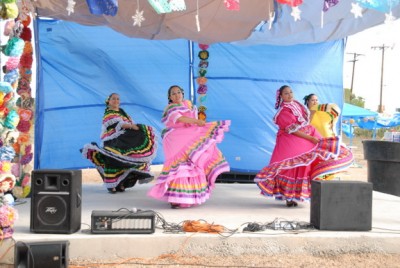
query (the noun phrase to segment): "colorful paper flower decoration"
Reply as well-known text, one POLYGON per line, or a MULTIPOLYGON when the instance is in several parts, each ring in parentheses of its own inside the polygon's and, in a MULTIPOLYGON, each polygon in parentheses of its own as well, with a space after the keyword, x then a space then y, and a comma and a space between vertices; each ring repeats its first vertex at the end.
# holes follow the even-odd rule
POLYGON ((198 110, 198 118, 205 121, 207 117, 205 111, 208 109, 204 106, 200 106, 198 110))
POLYGON ((204 107, 204 103, 206 100, 206 96, 208 89, 207 83, 208 79, 205 77, 207 73, 207 69, 209 65, 208 59, 209 57, 209 53, 207 49, 209 48, 209 45, 205 44, 199 44, 199 48, 201 49, 198 54, 199 59, 200 59, 198 67, 199 67, 198 72, 198 76, 196 80, 198 87, 197 89, 199 106, 198 114, 198 118, 204 120, 206 120, 207 116, 205 112, 207 109, 205 105, 204 107))
POLYGON ((370 9, 374 9, 384 13, 389 13, 393 7, 394 7, 400 4, 400 0, 356 0, 357 3, 362 7, 370 9))
POLYGON ((114 16, 117 14, 118 10, 118 0, 86 0, 87 3, 89 8, 90 13, 94 14, 95 15, 105 15, 114 16))
POLYGON ((173 11, 182 11, 186 10, 186 5, 184 0, 171 0, 169 1, 170 9, 173 11))
POLYGON ((324 0, 323 11, 325 12, 327 11, 332 7, 339 3, 339 0, 324 0))
POLYGON ((227 10, 238 11, 240 10, 240 0, 224 0, 224 4, 227 10))
POLYGON ((148 0, 148 1, 155 11, 159 14, 165 13, 169 13, 172 11, 171 8, 170 4, 169 4, 168 0, 148 0))
POLYGON ((303 2, 303 0, 277 0, 278 3, 283 4, 290 5, 288 6, 295 7, 301 5, 303 2))

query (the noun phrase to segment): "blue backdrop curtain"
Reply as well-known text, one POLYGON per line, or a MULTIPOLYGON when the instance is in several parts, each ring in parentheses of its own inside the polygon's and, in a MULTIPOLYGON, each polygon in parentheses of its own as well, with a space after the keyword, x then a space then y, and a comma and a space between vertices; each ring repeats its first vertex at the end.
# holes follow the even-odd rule
MULTIPOLYGON (((198 97, 192 94, 191 86, 194 82, 194 93, 198 87, 195 82, 199 60, 197 56, 199 49, 197 45, 185 40, 158 41, 129 38, 106 27, 83 26, 71 22, 42 20, 37 20, 37 33, 39 58, 35 136, 35 169, 78 169, 91 167, 90 162, 82 157, 79 150, 84 144, 92 141, 99 142, 102 115, 105 108, 104 100, 113 92, 120 93, 121 105, 133 118, 137 122, 154 126, 159 135, 163 127, 160 121, 163 110, 167 103, 167 91, 170 86, 176 84, 185 88, 185 97, 190 98, 196 103, 198 97)), ((319 95, 320 102, 336 102, 341 108, 343 104, 343 87, 342 83, 344 40, 317 44, 289 46, 256 45, 252 46, 241 46, 230 44, 214 44, 209 47, 209 65, 206 76, 208 89, 206 102, 208 121, 223 119, 230 119, 232 123, 230 131, 220 147, 230 164, 233 171, 250 172, 257 171, 268 163, 275 141, 276 126, 271 122, 274 115, 275 91, 284 84, 291 85, 297 99, 301 100, 306 94, 315 93, 319 95)), ((154 164, 161 164, 165 161, 160 138, 159 149, 154 164)))

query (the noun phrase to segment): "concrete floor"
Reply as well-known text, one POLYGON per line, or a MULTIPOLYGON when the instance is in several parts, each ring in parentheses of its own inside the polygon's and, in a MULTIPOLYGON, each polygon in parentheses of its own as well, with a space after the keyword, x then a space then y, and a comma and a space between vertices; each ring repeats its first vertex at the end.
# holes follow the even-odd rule
POLYGON ((152 199, 145 195, 152 184, 138 185, 122 193, 112 194, 107 193, 101 184, 83 184, 82 191, 81 229, 73 234, 43 234, 30 232, 30 198, 24 199, 16 206, 20 217, 16 222, 13 238, 2 241, 0 248, 0 263, 14 263, 14 244, 18 241, 28 242, 57 241, 69 241, 69 259, 84 259, 107 260, 114 258, 141 258, 156 257, 162 254, 190 251, 192 255, 205 256, 231 254, 256 254, 294 252, 314 254, 328 252, 377 252, 400 253, 400 197, 377 192, 372 192, 372 229, 368 231, 338 231, 311 229, 302 229, 293 231, 268 229, 260 232, 244 232, 243 228, 250 223, 266 224, 273 222, 291 221, 306 225, 310 224, 310 203, 303 202, 297 207, 287 208, 283 202, 261 196, 256 184, 217 184, 210 199, 203 205, 187 209, 171 209, 167 203, 152 199), (155 234, 91 234, 91 213, 95 210, 115 211, 120 209, 135 210, 150 210, 155 212, 169 224, 179 224, 188 220, 203 220, 208 223, 224 226, 228 231, 222 235, 207 233, 171 233, 161 228, 161 224, 157 222, 155 234))

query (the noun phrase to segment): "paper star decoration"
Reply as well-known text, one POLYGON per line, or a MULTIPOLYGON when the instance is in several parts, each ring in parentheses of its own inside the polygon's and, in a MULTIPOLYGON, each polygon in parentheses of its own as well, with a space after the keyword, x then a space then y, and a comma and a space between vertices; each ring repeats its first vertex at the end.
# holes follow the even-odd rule
POLYGON ((301 19, 300 15, 301 11, 298 6, 294 6, 296 7, 292 7, 292 10, 291 15, 294 19, 295 21, 300 20, 301 20, 301 19))
POLYGON ((68 15, 69 17, 71 13, 74 13, 74 7, 76 3, 74 0, 68 0, 68 4, 66 10, 68 11, 68 15))
POLYGON ((137 26, 141 27, 141 24, 145 19, 143 15, 144 10, 140 11, 138 10, 140 9, 136 9, 136 12, 134 16, 132 16, 132 17, 134 21, 133 26, 134 26, 138 25, 137 26))
POLYGON ((362 10, 361 6, 357 3, 356 4, 352 3, 351 4, 352 6, 351 13, 353 13, 355 18, 361 17, 363 16, 362 14, 362 10))
POLYGON ((390 12, 385 14, 385 19, 384 23, 387 24, 389 24, 395 21, 396 19, 397 18, 393 16, 391 10, 390 12))
POLYGON ((275 20, 275 12, 269 12, 269 18, 270 16, 269 21, 269 30, 271 30, 273 21, 275 20))

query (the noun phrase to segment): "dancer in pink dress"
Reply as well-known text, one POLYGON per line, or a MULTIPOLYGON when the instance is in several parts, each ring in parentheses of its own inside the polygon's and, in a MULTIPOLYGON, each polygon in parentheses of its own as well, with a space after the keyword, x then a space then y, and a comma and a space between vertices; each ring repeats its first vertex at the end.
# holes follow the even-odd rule
POLYGON ((276 143, 269 165, 263 168, 255 177, 255 181, 261 190, 261 194, 268 196, 275 196, 276 199, 285 200, 288 207, 297 206, 296 200, 304 201, 310 199, 311 187, 311 180, 316 179, 321 179, 325 175, 339 172, 347 168, 352 164, 353 158, 351 151, 340 144, 339 137, 335 137, 323 138, 309 122, 309 111, 300 103, 294 99, 292 89, 288 86, 284 84, 277 92, 277 100, 275 106, 277 112, 274 117, 274 121, 278 128, 276 143))
POLYGON ((229 172, 230 168, 228 163, 216 145, 224 139, 224 133, 229 130, 230 120, 225 120, 212 122, 208 122, 198 119, 198 112, 196 107, 188 100, 183 100, 183 90, 178 86, 171 86, 168 91, 168 96, 169 104, 165 109, 163 114, 162 121, 166 127, 163 131, 162 135, 165 160, 162 171, 155 184, 147 194, 152 197, 171 203, 171 208, 178 208, 189 207, 204 203, 210 196, 211 192, 215 185, 216 178, 222 173, 229 172))

